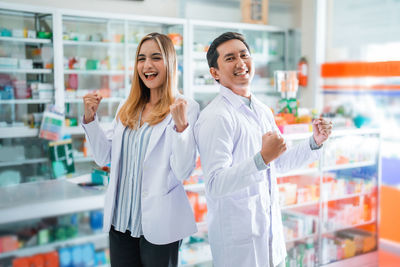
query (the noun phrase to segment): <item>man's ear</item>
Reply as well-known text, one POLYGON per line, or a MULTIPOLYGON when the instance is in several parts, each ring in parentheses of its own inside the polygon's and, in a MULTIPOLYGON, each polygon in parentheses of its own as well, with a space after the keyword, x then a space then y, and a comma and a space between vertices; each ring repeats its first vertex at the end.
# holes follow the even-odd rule
POLYGON ((219 79, 219 72, 217 68, 212 67, 209 69, 210 73, 214 79, 218 81, 219 79))

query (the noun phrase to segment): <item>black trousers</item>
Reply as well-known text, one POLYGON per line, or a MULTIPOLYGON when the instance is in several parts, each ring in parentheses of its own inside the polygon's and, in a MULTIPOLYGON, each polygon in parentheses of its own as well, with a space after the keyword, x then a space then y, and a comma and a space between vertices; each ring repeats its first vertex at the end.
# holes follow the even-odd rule
POLYGON ((115 230, 113 225, 109 233, 111 267, 176 267, 178 264, 178 252, 181 242, 179 241, 164 245, 156 245, 149 242, 142 236, 139 238, 132 237, 130 231, 123 233, 115 230))

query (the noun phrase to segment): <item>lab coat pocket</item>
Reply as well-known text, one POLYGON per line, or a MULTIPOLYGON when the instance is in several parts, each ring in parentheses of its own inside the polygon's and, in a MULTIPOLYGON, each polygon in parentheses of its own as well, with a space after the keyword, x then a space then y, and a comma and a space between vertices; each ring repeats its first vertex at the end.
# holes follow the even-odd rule
POLYGON ((231 244, 243 244, 251 242, 254 237, 260 236, 264 233, 265 229, 264 223, 262 218, 265 211, 263 211, 260 195, 257 194, 243 199, 230 199, 226 208, 228 212, 229 216, 227 216, 228 221, 226 221, 227 229, 229 231, 227 236, 231 238, 231 244))

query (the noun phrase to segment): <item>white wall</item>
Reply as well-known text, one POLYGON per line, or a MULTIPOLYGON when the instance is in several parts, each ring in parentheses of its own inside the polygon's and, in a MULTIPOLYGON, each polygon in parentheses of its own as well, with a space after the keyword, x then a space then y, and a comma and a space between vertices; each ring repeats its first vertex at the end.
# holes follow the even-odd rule
POLYGON ((219 3, 214 3, 206 1, 207 2, 181 0, 180 1, 183 6, 183 14, 181 14, 182 17, 190 19, 205 20, 217 21, 234 22, 241 22, 241 10, 237 5, 233 4, 224 5, 219 3))
POLYGON ((327 40, 326 61, 343 61, 350 60, 357 61, 361 60, 366 61, 371 61, 400 60, 400 1, 396 0, 370 0, 366 3, 361 0, 328 0, 329 6, 327 19, 326 36, 327 40))
MULTIPOLYGON (((194 19, 219 21, 236 22, 241 22, 242 13, 240 7, 240 0, 219 0, 213 1, 207 0, 203 1, 195 0, 177 0, 180 2, 181 8, 180 16, 185 18, 194 19)), ((268 23, 270 25, 288 28, 300 28, 301 24, 301 0, 269 0, 268 23)))
POLYGON ((174 17, 178 17, 178 8, 179 0, 148 0, 140 1, 118 0, 33 0, 0 0, 3 2, 31 5, 52 7, 59 8, 75 9, 92 11, 109 12, 133 14, 139 15, 152 16, 174 17))
POLYGON ((310 108, 316 107, 316 103, 314 103, 314 96, 317 90, 316 85, 314 81, 317 74, 316 71, 315 60, 316 62, 315 54, 316 44, 315 46, 316 38, 315 33, 316 31, 315 22, 316 14, 316 0, 302 0, 301 7, 301 48, 301 53, 308 61, 309 65, 308 86, 302 90, 300 102, 300 106, 310 108))

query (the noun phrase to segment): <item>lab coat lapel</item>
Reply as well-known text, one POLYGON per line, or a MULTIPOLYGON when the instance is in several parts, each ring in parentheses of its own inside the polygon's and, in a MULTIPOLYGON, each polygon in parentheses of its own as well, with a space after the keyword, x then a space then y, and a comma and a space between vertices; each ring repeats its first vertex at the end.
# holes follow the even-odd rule
POLYGON ((149 155, 155 147, 165 130, 172 118, 171 114, 168 114, 166 118, 162 121, 153 127, 150 138, 144 161, 146 161, 149 155))

